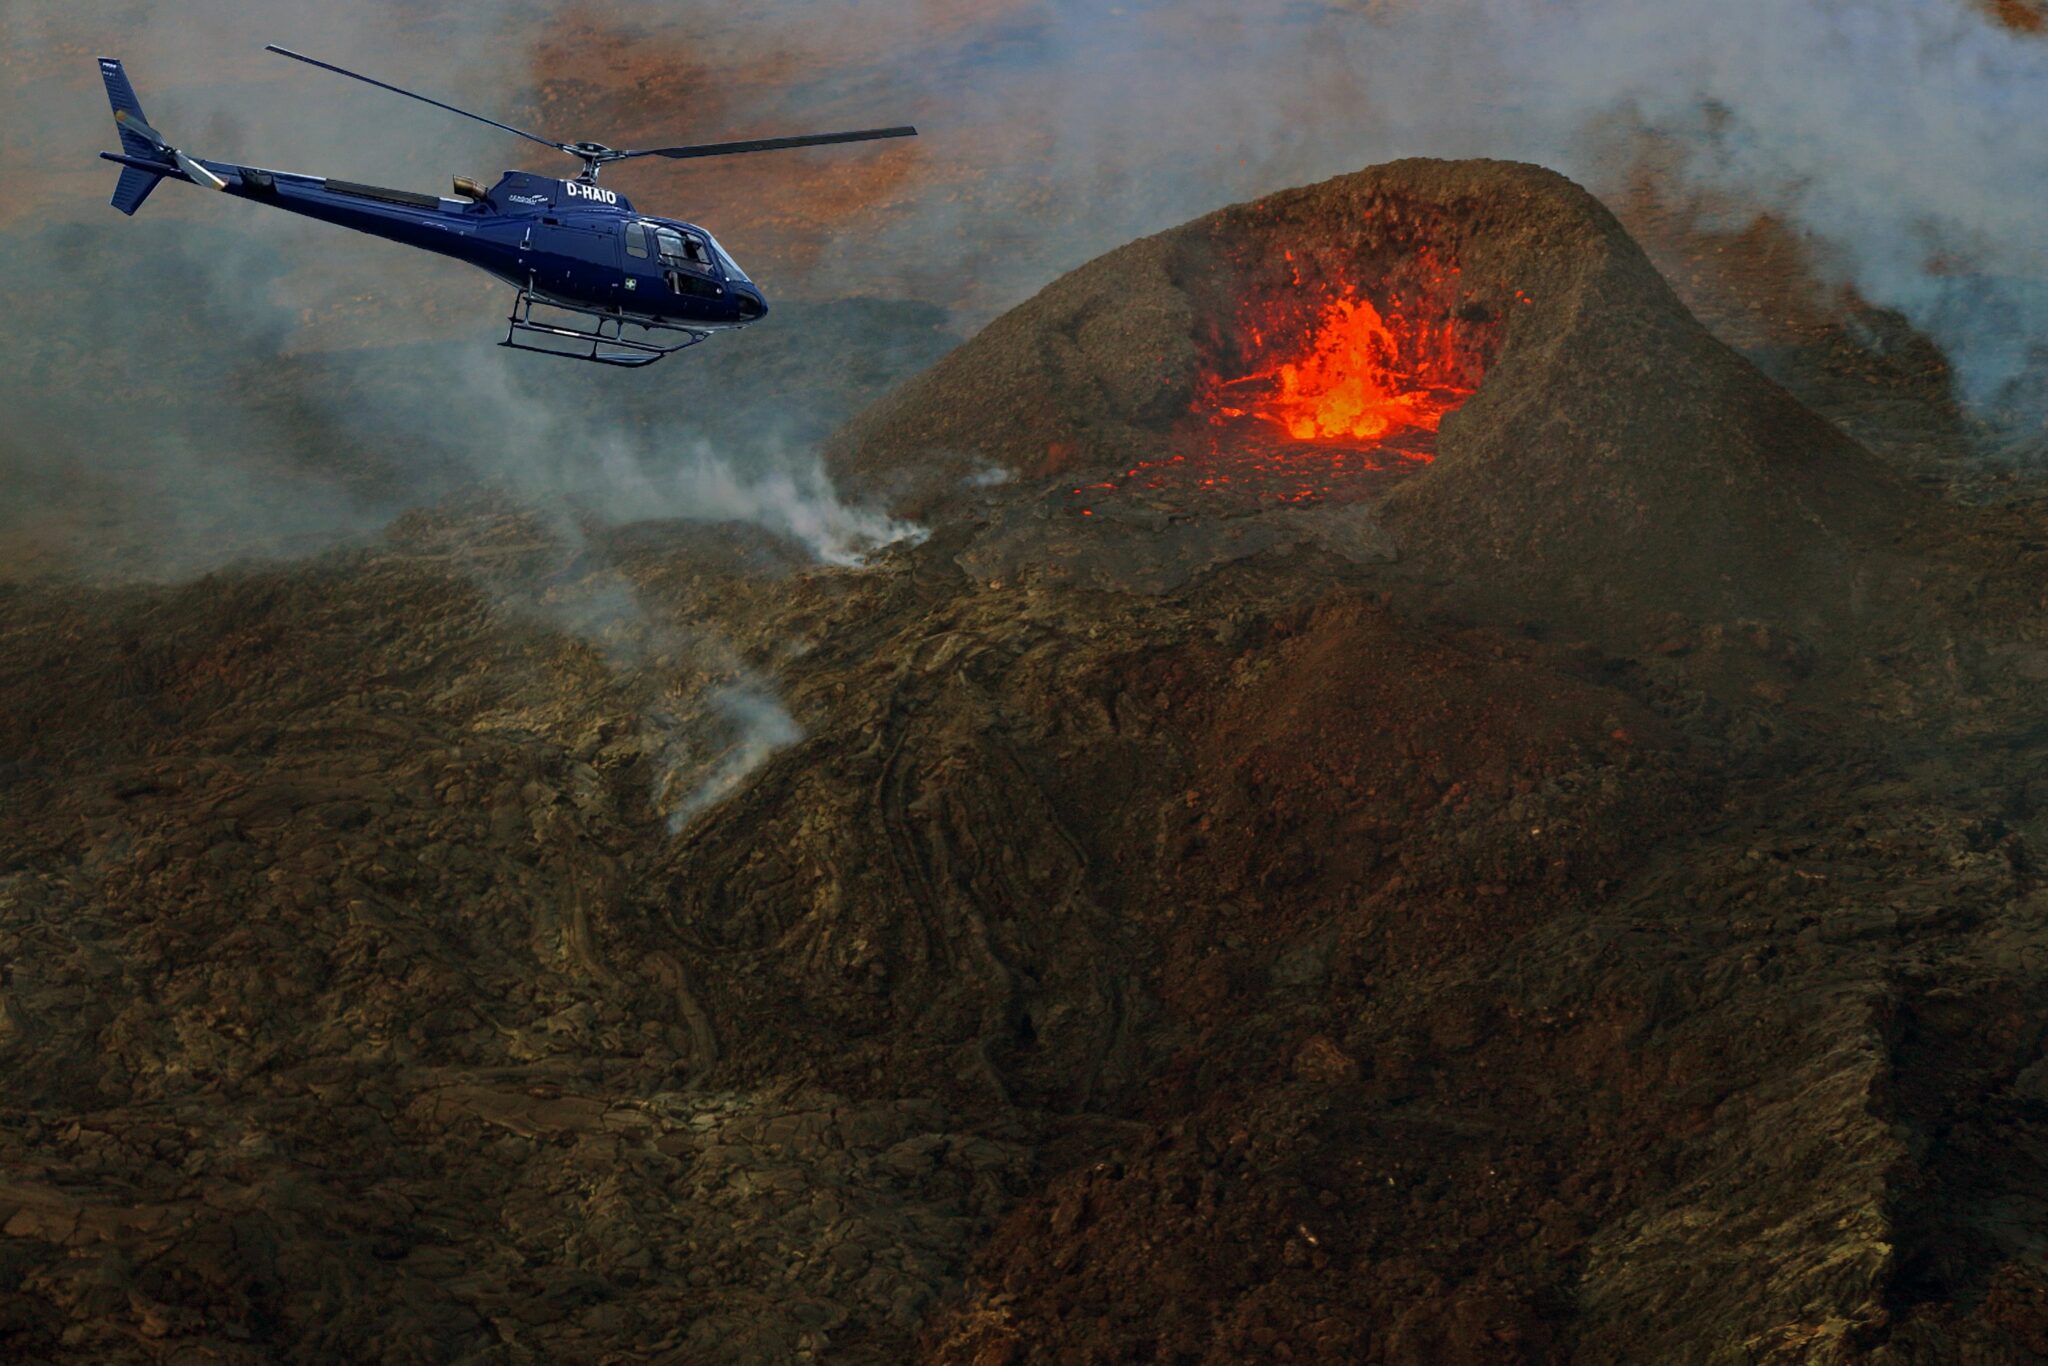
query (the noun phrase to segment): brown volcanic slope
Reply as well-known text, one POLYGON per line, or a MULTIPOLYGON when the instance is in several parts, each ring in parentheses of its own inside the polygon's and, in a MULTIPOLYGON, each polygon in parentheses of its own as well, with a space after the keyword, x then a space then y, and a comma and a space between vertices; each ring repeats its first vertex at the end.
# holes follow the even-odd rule
POLYGON ((488 504, 410 516, 367 549, 165 589, 0 588, 0 1352, 25 1359, 1020 1360, 2025 1360, 2048 1354, 2044 910, 2048 505, 1936 512, 1696 331, 1595 205, 1527 168, 1406 165, 1266 201, 1301 251, 1359 254, 1332 199, 1464 194, 1467 277, 1534 261, 1557 286, 1510 321, 1486 386, 1445 430, 1438 463, 1382 497, 1283 507, 1188 488, 1073 507, 1079 473, 1162 437, 1176 415, 1152 404, 1242 276, 1225 238, 1173 288, 1125 270, 1133 311, 1061 312, 1093 290, 1061 284, 852 427, 842 458, 921 497, 933 534, 862 572, 812 570, 758 536, 650 524, 574 541, 488 504), (748 671, 773 677, 804 735, 675 833, 670 816, 734 741, 729 691, 748 671), (1058 482, 956 486, 974 453, 1028 472, 1056 440, 1075 447, 1058 482), (1525 215, 1557 250, 1486 255, 1525 215), (1635 391, 1542 389, 1542 374, 1601 381, 1600 361, 1635 391), (1863 591, 1792 581, 1827 553, 1863 591), (1725 542, 1681 524, 1702 509, 1732 528, 1725 542))

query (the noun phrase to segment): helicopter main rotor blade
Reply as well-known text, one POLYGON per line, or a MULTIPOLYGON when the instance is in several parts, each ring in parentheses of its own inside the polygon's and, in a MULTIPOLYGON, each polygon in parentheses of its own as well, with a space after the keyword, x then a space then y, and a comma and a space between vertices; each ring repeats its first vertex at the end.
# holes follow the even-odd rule
POLYGON ((550 148, 566 151, 570 150, 567 145, 464 109, 273 44, 266 44, 266 50, 381 88, 478 121, 550 148))
POLYGON ((917 136, 915 127, 901 126, 834 133, 748 140, 625 151, 619 157, 659 156, 672 159, 685 159, 728 155, 820 145, 917 136))

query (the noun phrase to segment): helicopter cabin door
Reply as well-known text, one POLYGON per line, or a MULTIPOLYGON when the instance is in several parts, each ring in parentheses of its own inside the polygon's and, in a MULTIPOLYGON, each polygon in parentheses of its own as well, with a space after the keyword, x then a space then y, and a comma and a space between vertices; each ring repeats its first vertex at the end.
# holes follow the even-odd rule
POLYGON ((571 299, 603 307, 632 298, 621 290, 618 231, 612 224, 595 227, 565 222, 547 215, 533 232, 546 248, 536 254, 534 276, 543 290, 571 299))
POLYGON ((655 241, 649 225, 634 219, 624 225, 624 253, 622 286, 625 305, 630 308, 638 304, 651 309, 658 308, 663 298, 663 282, 659 265, 654 253, 655 241))

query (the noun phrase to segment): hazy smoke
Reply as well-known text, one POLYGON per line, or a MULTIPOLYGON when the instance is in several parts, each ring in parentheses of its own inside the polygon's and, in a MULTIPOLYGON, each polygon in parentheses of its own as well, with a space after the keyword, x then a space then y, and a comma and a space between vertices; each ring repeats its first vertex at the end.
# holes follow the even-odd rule
POLYGON ((2021 133, 2048 118, 2048 43, 2003 29, 1963 0, 1841 0, 1793 5, 1744 0, 1698 9, 1597 0, 1550 8, 1483 0, 1448 8, 1469 13, 1494 60, 1474 74, 1536 116, 1525 147, 1598 184, 1624 169, 1604 162, 1582 133, 1598 118, 1619 110, 1691 147, 1684 172, 1731 203, 1773 208, 1835 248, 1825 259, 1872 301, 1898 308, 1949 351, 1969 401, 1984 406, 2040 403, 2023 385, 2048 357, 2048 178, 2048 140, 2021 133))
POLYGON ((503 290, 449 262, 169 185, 132 224, 104 207, 113 172, 92 155, 112 138, 90 53, 128 56, 154 122, 201 152, 421 188, 510 163, 561 170, 560 159, 488 129, 261 53, 274 39, 567 136, 727 135, 911 119, 925 136, 898 149, 633 168, 630 191, 643 202, 709 219, 777 299, 917 295, 983 319, 1103 249, 1223 204, 1404 154, 1485 155, 1541 160, 1606 191, 1636 170, 1633 130, 1655 129, 1702 203, 1779 212, 1827 246, 1821 263, 1873 302, 1898 308, 1950 353, 1968 401, 2037 424, 2048 414, 2048 140, 2031 134, 2048 110, 2048 41, 2004 30, 1966 0, 1734 0, 1707 8, 1660 0, 1160 0, 899 4, 889 0, 771 0, 767 4, 380 1, 348 6, 220 0, 103 10, 51 0, 10 0, 0 11, 0 166, 13 190, 0 211, 0 301, 25 327, 26 357, 0 379, 12 420, 0 437, 1 521, 83 547, 158 542, 164 573, 359 532, 455 484, 484 480, 605 517, 740 517, 841 562, 906 531, 840 504, 812 455, 816 435, 881 378, 857 373, 874 338, 854 325, 826 340, 787 307, 758 328, 625 378, 489 348, 503 290), (593 91, 564 131, 542 87, 564 79, 593 91), (763 358, 793 340, 813 347, 770 378, 763 358))
MULTIPOLYGON (((851 567, 882 547, 922 535, 917 527, 841 502, 813 446, 792 438, 787 427, 764 418, 748 436, 713 441, 693 426, 687 403, 678 414, 635 412, 623 401, 613 409, 573 400, 546 384, 536 385, 528 365, 572 365, 482 348, 456 352, 433 363, 438 381, 461 395, 466 419, 458 434, 428 428, 411 437, 440 451, 443 462, 530 498, 547 500, 585 516, 613 523, 655 519, 747 522, 794 542, 820 562, 851 567)), ((792 393, 787 403, 801 406, 804 396, 792 393)))
MULTIPOLYGON (((1680 154, 1681 184, 1743 214, 1772 210, 1828 246, 1821 260, 1872 302, 1897 308, 1948 350, 1970 402, 2048 412, 2048 385, 2041 382, 2048 317, 2048 140, 2032 133, 2048 116, 2048 41, 2004 29, 1966 0, 1737 0, 1705 7, 1668 0, 1371 0, 1349 6, 1228 0, 1142 0, 1117 6, 1059 4, 1020 6, 977 53, 970 82, 927 41, 908 36, 886 83, 903 98, 922 97, 928 156, 976 182, 883 226, 878 240, 910 261, 907 278, 943 290, 943 261, 972 263, 962 301, 981 314, 1108 247, 1226 203, 1404 155, 1487 156, 1545 162, 1604 192, 1622 186, 1641 146, 1616 130, 1652 130, 1680 154)), ((840 243, 821 269, 843 275, 877 254, 866 235, 840 243)), ((786 33, 826 62, 839 33, 813 23, 786 33)))
POLYGON ((93 156, 114 137, 91 52, 124 55, 153 123, 202 154, 425 188, 445 183, 449 170, 564 162, 489 129, 261 52, 270 39, 527 122, 542 121, 529 74, 533 42, 547 32, 527 6, 384 0, 348 7, 199 0, 172 13, 138 6, 115 16, 40 0, 10 0, 0 13, 10 81, 0 83, 0 168, 59 167, 71 191, 34 214, 0 221, 0 303, 38 343, 0 378, 12 422, 0 441, 0 575, 62 565, 98 574, 180 577, 244 556, 300 553, 377 530, 399 511, 472 484, 495 486, 541 506, 609 522, 661 518, 751 522, 832 564, 849 564, 915 530, 840 502, 814 447, 874 377, 838 386, 800 351, 806 320, 720 340, 655 372, 625 374, 493 349, 507 291, 482 275, 424 254, 167 183, 132 223, 104 205, 114 171, 93 156))

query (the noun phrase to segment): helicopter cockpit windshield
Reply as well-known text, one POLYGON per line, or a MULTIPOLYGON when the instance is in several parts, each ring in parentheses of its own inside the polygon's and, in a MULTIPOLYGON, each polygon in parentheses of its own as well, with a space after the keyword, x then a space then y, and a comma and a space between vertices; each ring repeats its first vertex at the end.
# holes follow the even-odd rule
POLYGON ((743 283, 751 283, 750 278, 715 238, 707 231, 703 235, 730 278, 743 283))

